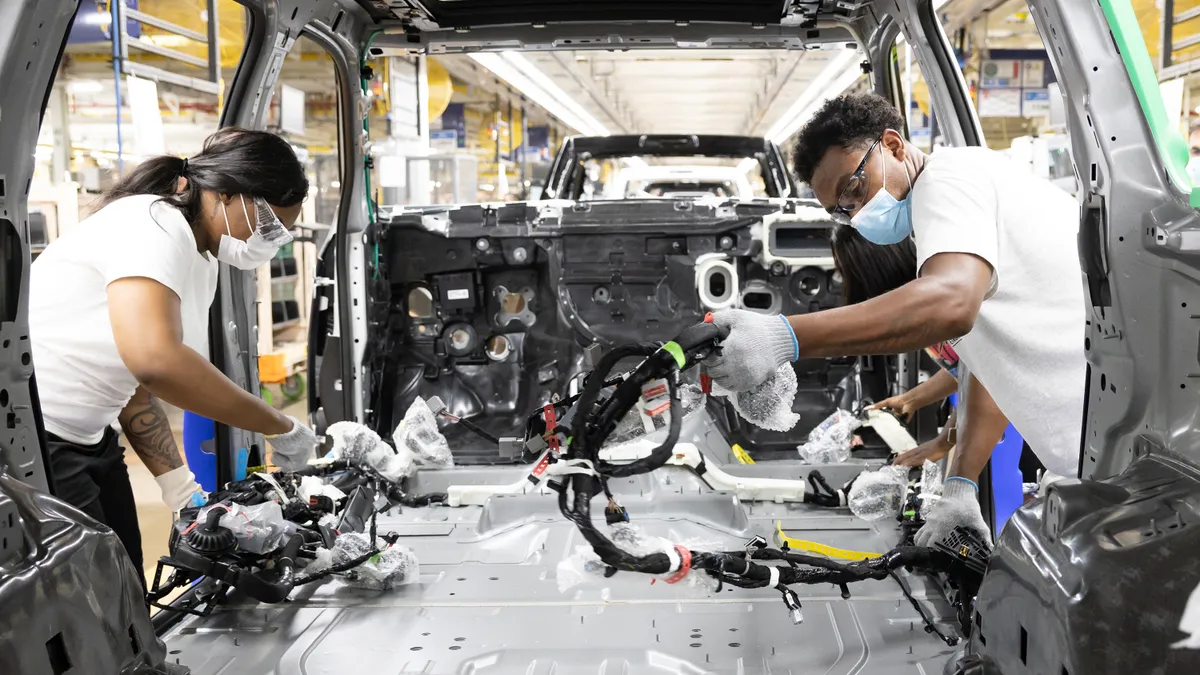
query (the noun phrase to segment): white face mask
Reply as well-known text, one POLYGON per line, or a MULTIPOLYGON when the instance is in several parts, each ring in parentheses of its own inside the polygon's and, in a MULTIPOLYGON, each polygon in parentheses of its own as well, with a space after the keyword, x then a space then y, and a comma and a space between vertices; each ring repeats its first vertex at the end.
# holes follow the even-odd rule
POLYGON ((253 198, 257 217, 254 221, 250 219, 243 196, 239 196, 248 225, 254 228, 249 240, 243 241, 232 236, 224 201, 221 208, 227 225, 227 234, 221 236, 216 259, 222 262, 243 270, 254 270, 270 261, 282 246, 294 240, 292 236, 263 199, 253 198))
POLYGON ((1200 157, 1192 157, 1187 164, 1186 169, 1193 182, 1193 186, 1200 186, 1200 157))

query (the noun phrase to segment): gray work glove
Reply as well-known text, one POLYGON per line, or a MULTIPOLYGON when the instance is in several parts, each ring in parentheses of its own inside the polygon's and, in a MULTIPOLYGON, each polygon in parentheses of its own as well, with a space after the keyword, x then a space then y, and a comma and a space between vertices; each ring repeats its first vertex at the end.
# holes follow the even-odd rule
POLYGON ((713 322, 719 327, 729 329, 729 334, 721 343, 720 354, 709 357, 705 362, 708 373, 716 384, 731 392, 742 392, 755 388, 776 373, 779 367, 798 358, 798 342, 786 318, 781 315, 767 315, 744 310, 729 309, 713 313, 713 322))
POLYGON ((292 429, 287 433, 265 437, 273 450, 272 460, 276 466, 283 470, 294 471, 304 468, 309 460, 314 458, 317 444, 317 439, 314 431, 294 418, 288 417, 293 423, 292 429))
POLYGON ((931 546, 949 536, 957 526, 962 526, 974 531, 985 541, 991 542, 991 533, 982 515, 975 485, 965 480, 956 479, 952 477, 945 481, 940 499, 932 506, 923 526, 914 536, 914 543, 919 546, 931 546))

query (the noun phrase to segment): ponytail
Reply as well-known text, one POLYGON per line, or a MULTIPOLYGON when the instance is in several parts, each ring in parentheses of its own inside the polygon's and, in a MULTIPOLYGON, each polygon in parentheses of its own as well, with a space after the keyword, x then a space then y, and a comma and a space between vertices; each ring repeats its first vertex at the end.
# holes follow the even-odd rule
POLYGON ((856 304, 894 290, 916 278, 916 251, 914 242, 908 237, 896 244, 880 245, 869 242, 850 225, 838 225, 831 233, 831 244, 836 269, 842 275, 843 297, 846 304, 856 304))
POLYGON ((145 160, 100 198, 97 203, 97 210, 123 197, 138 195, 156 195, 182 212, 189 223, 197 223, 202 207, 201 196, 204 189, 225 195, 244 195, 262 198, 269 204, 279 207, 295 206, 303 201, 308 191, 308 181, 302 165, 289 144, 277 135, 266 132, 227 127, 218 131, 207 139, 201 152, 188 159, 171 156, 158 156, 145 160), (177 190, 179 177, 186 178, 186 183, 182 191, 177 190))

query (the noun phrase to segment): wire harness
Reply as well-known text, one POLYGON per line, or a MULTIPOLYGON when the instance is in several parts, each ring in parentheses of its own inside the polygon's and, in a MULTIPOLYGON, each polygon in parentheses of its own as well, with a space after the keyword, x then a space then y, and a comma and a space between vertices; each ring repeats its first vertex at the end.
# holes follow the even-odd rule
MULTIPOLYGON (((849 597, 848 583, 896 578, 895 571, 904 568, 944 574, 958 594, 958 614, 965 634, 969 629, 969 606, 982 579, 989 552, 987 544, 961 528, 933 547, 900 546, 877 557, 849 562, 768 547, 766 540, 757 536, 740 551, 699 551, 677 546, 672 550, 638 555, 621 548, 596 527, 591 517, 591 501, 602 493, 607 499, 605 513, 608 524, 630 520, 610 489, 609 480, 651 472, 670 463, 680 432, 681 414, 671 414, 666 439, 646 455, 625 463, 606 461, 600 451, 621 418, 636 404, 646 384, 665 379, 670 410, 679 411, 681 374, 718 350, 724 332, 709 319, 689 328, 672 341, 664 343, 639 343, 619 346, 601 358, 577 397, 547 407, 545 435, 555 439, 544 458, 550 488, 558 492, 558 508, 575 526, 612 574, 622 571, 654 575, 674 584, 693 570, 705 572, 723 584, 750 589, 771 587, 779 591, 794 624, 804 621, 800 599, 790 585, 833 583, 841 588, 844 597, 849 597), (614 376, 620 363, 641 359, 626 375, 614 376)), ((836 491, 814 470, 803 501, 820 506, 845 506, 849 484, 836 491)), ((902 582, 901 588, 926 621, 926 629, 952 645, 959 639, 938 630, 902 582)), ((703 478, 704 463, 692 469, 703 478)))

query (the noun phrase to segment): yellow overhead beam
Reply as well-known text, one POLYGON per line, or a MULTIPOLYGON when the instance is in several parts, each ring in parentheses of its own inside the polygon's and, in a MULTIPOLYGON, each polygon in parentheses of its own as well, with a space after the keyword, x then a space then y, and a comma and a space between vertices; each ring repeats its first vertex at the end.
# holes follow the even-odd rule
MULTIPOLYGON (((246 25, 245 18, 246 9, 233 0, 219 0, 217 8, 221 67, 236 67, 244 49, 246 25)), ((183 27, 205 33, 207 29, 206 0, 142 0, 138 9, 145 13, 183 27)), ((157 44, 200 58, 207 58, 207 45, 143 24, 141 33, 157 44)))

